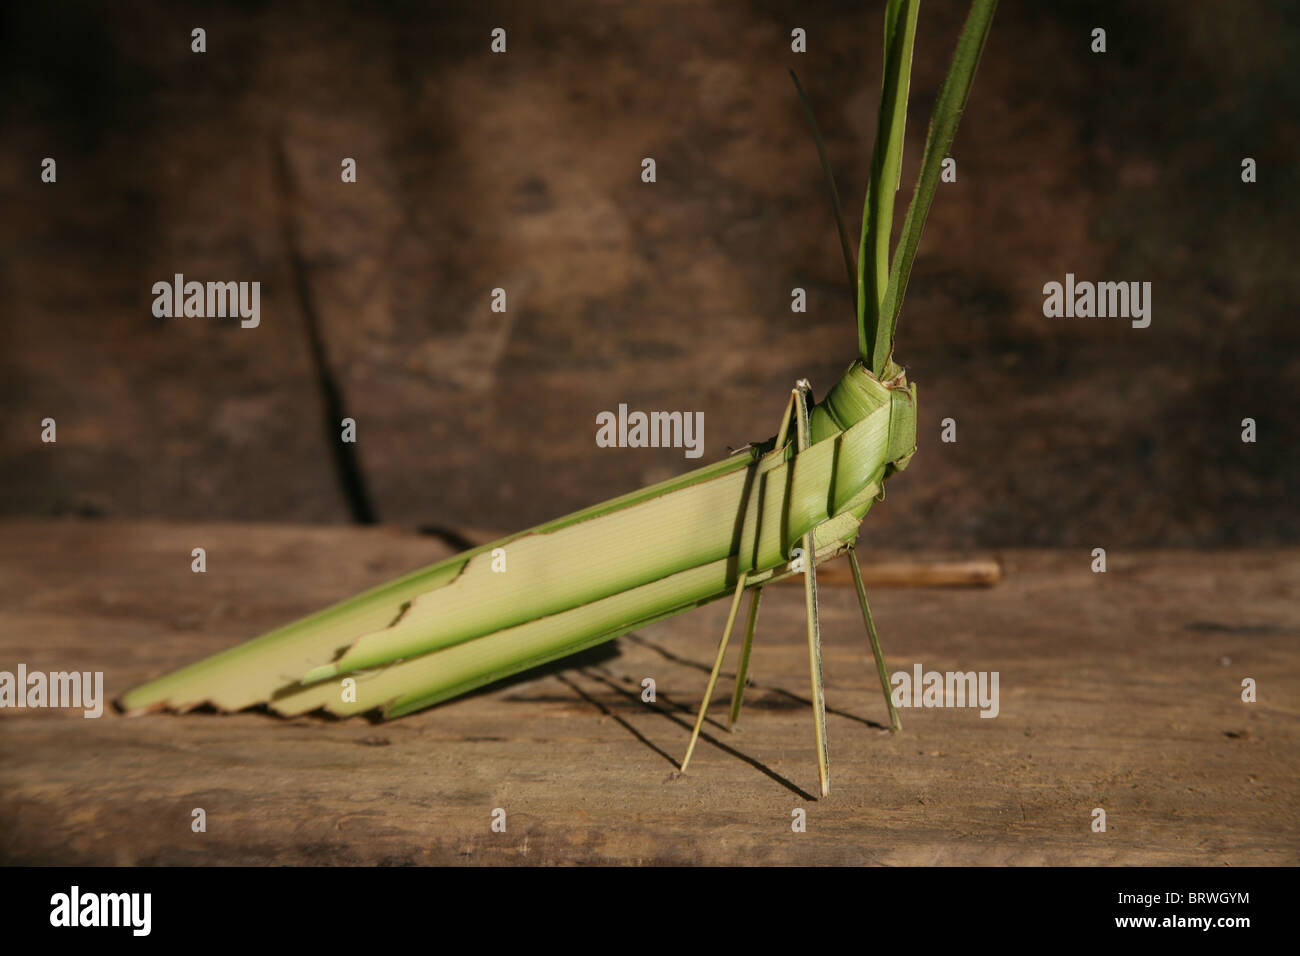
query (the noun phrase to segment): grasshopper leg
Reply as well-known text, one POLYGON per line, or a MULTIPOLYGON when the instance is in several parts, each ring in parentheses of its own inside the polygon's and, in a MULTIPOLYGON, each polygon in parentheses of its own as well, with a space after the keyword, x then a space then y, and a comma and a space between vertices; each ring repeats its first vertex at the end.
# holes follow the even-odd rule
MULTIPOLYGON (((732 731, 738 721, 743 701, 744 689, 748 674, 748 666, 762 589, 761 585, 754 590, 749 609, 744 642, 729 716, 728 729, 732 731)), ((776 438, 774 447, 780 448, 786 445, 801 386, 797 386, 792 392, 785 406, 776 438)))
POLYGON ((738 579, 726 624, 719 645, 715 661, 685 755, 681 763, 681 773, 686 771, 701 730, 711 698, 714 692, 731 633, 736 619, 739 606, 745 587, 747 577, 743 572, 738 579))
POLYGON ((810 532, 803 537, 805 597, 812 696, 813 700, 815 741, 817 749, 820 791, 823 798, 829 794, 829 758, 826 734, 826 718, 818 605, 813 534, 810 532))
POLYGON ((728 725, 729 730, 733 729, 739 718, 747 675, 752 643, 762 592, 761 584, 753 590, 749 607, 745 634, 731 707, 728 725))
POLYGON ((889 679, 878 634, 869 607, 862 573, 854 548, 849 547, 848 556, 861 609, 871 645, 883 691, 890 715, 891 732, 901 731, 901 722, 892 697, 889 679))
MULTIPOLYGON (((829 794, 829 758, 826 734, 826 718, 815 564, 816 566, 815 535, 810 529, 802 538, 805 592, 811 687, 813 699, 815 737, 817 750, 820 791, 823 798, 829 794)), ((801 453, 810 446, 809 411, 811 387, 805 379, 796 384, 793 394, 796 404, 796 420, 798 449, 801 453)))

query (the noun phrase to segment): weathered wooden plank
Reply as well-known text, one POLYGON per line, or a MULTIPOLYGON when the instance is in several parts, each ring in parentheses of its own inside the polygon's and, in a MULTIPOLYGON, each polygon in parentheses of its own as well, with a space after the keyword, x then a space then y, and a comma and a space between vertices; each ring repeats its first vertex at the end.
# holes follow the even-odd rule
MULTIPOLYGON (((1106 575, 1093 575, 1084 552, 1007 551, 1004 580, 994 588, 886 590, 871 595, 891 671, 999 671, 1000 713, 983 720, 974 709, 903 709, 903 733, 891 737, 851 587, 821 589, 833 794, 818 802, 800 593, 777 588, 765 599, 752 661, 754 684, 737 734, 710 722, 687 777, 675 775, 726 611, 721 603, 647 629, 575 661, 388 724, 245 714, 86 718, 66 710, 0 710, 0 861, 8 863, 965 863, 1295 863, 1300 861, 1299 700, 1300 553, 1289 551, 1113 553, 1106 575), (1258 703, 1240 701, 1243 677, 1258 681, 1258 703), (1089 831, 1095 806, 1108 813, 1107 833, 1089 831), (207 811, 207 832, 191 832, 191 810, 207 811), (807 810, 807 833, 790 831, 795 808, 807 810), (508 813, 505 834, 489 828, 496 807, 508 813), (645 677, 656 680, 655 704, 640 699, 645 677)), ((0 670, 103 670, 109 694, 448 552, 437 540, 381 529, 19 521, 0 523, 0 670), (193 547, 207 548, 207 574, 189 571, 193 547)), ((731 684, 722 680, 713 712, 721 721, 731 684)))

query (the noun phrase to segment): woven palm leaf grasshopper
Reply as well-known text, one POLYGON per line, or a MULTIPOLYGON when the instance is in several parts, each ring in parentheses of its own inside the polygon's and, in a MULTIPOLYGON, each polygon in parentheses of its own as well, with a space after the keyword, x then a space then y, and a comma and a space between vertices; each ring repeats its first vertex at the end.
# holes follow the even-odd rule
POLYGON ((917 2, 889 0, 885 25, 885 68, 878 131, 855 269, 824 147, 814 121, 813 133, 829 185, 849 278, 856 292, 860 355, 819 403, 802 379, 791 391, 776 436, 712 464, 441 561, 127 692, 119 703, 129 712, 211 705, 231 711, 262 703, 287 716, 321 709, 341 716, 379 709, 386 718, 401 716, 729 595, 728 619, 681 769, 689 765, 745 591, 752 593, 730 717, 738 719, 762 588, 775 579, 802 574, 821 794, 830 792, 816 582, 816 566, 846 553, 894 729, 900 727, 854 547, 863 519, 890 476, 906 467, 916 447, 916 392, 892 357, 893 333, 919 236, 989 29, 996 0, 976 0, 963 29, 929 129, 917 185, 892 262, 888 249, 901 157, 917 2), (351 694, 339 692, 349 677, 351 694))

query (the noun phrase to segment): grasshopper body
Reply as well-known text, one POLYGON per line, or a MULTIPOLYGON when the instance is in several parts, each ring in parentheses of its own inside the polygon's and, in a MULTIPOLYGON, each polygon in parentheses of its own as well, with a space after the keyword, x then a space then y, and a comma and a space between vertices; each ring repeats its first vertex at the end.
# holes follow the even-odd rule
POLYGON ((821 792, 828 793, 829 779, 815 569, 818 564, 847 552, 893 728, 900 726, 853 546, 862 520, 889 476, 905 467, 916 447, 915 391, 892 358, 894 331, 920 234, 991 24, 997 0, 974 0, 936 104, 916 186, 893 257, 889 255, 894 196, 899 181, 917 0, 887 0, 881 109, 856 265, 822 140, 797 80, 829 186, 857 317, 859 357, 818 405, 805 381, 795 385, 776 437, 714 464, 450 558, 130 691, 119 702, 125 710, 188 709, 205 703, 228 711, 262 703, 286 715, 321 710, 343 715, 376 710, 391 718, 456 697, 476 687, 617 637, 639 627, 732 594, 731 607, 682 769, 687 767, 713 694, 743 593, 753 591, 731 713, 732 723, 738 718, 761 589, 775 577, 804 574, 809 656, 821 792))
POLYGON ((787 572, 792 549, 813 529, 818 564, 850 547, 886 476, 905 466, 915 447, 915 393, 901 378, 884 385, 856 362, 810 415, 811 444, 800 452, 791 439, 778 448, 774 438, 668 482, 618 498, 450 558, 131 691, 120 701, 127 710, 186 709, 206 703, 227 711, 263 703, 286 715, 321 709, 342 715, 380 709, 387 717, 398 716, 459 695, 484 684, 627 633, 632 629, 730 595, 742 573, 753 588, 787 572), (341 693, 340 678, 354 677, 355 693, 341 693))

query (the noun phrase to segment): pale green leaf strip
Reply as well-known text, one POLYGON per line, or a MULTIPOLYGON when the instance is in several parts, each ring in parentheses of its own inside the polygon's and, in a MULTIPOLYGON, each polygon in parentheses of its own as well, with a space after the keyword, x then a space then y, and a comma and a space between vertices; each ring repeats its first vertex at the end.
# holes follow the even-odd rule
POLYGON ((296 684, 305 673, 331 663, 360 635, 383 629, 399 619, 417 596, 440 589, 456 580, 471 561, 529 536, 550 533, 586 522, 700 483, 742 472, 757 456, 757 449, 747 450, 672 479, 627 494, 429 565, 128 691, 118 702, 128 713, 164 707, 182 710, 207 703, 224 710, 237 710, 266 700, 287 685, 296 684))
POLYGON ((323 708, 336 714, 354 714, 381 708, 391 718, 463 694, 471 689, 600 643, 648 623, 694 608, 734 589, 734 563, 724 559, 633 588, 589 604, 378 669, 356 672, 356 701, 345 701, 337 678, 282 694, 271 704, 274 709, 287 715, 323 708))
POLYGON ((492 554, 475 555, 455 582, 417 597, 399 621, 360 635, 339 661, 302 676, 308 680, 368 667, 447 646, 568 609, 728 556, 735 547, 735 515, 742 506, 750 475, 744 470, 705 481, 549 533, 524 535, 504 547, 504 572, 495 569, 492 554))
POLYGON ((165 707, 182 710, 207 703, 224 710, 237 710, 268 699, 280 688, 297 682, 305 671, 334 659, 360 633, 387 626, 400 615, 404 604, 420 594, 441 587, 458 575, 466 559, 462 555, 428 568, 422 569, 192 664, 129 691, 118 700, 124 711, 133 712, 165 707))

